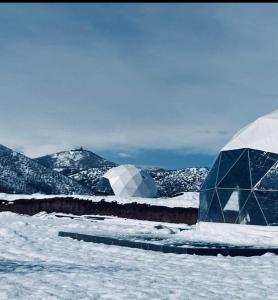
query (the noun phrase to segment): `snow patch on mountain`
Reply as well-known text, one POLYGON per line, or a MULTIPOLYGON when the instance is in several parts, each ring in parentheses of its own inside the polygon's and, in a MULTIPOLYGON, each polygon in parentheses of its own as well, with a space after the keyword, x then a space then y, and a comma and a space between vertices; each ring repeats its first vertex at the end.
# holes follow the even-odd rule
POLYGON ((61 172, 63 174, 68 176, 81 171, 81 170, 93 168, 112 167, 117 166, 117 164, 107 160, 88 150, 86 150, 82 149, 77 149, 68 151, 64 151, 57 153, 36 158, 34 160, 48 168, 61 172))

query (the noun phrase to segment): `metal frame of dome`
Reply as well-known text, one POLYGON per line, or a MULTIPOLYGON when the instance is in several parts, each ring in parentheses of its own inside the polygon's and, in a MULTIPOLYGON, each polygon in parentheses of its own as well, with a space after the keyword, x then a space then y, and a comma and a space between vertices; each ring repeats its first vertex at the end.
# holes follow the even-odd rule
POLYGON ((268 115, 261 117, 238 132, 222 149, 212 167, 200 190, 199 221, 210 222, 262 225, 278 225, 278 132, 277 128, 278 122, 278 110, 268 115))

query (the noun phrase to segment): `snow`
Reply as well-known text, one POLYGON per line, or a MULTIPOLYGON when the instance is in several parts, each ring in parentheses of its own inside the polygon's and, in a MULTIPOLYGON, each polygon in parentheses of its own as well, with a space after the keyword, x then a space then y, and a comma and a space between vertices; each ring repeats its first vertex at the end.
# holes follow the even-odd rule
POLYGON ((81 151, 64 151, 66 152, 58 153, 53 154, 53 158, 58 160, 59 161, 59 165, 61 165, 64 167, 69 167, 71 166, 71 162, 74 161, 76 162, 82 159, 83 157, 83 155, 81 151))
POLYGON ((117 165, 107 160, 88 150, 78 149, 74 150, 64 151, 36 158, 34 160, 44 165, 49 168, 54 169, 70 169, 74 172, 77 167, 80 170, 85 168, 96 167, 109 166, 111 167, 117 165))
POLYGON ((217 243, 222 243, 240 246, 244 245, 244 246, 271 247, 278 248, 278 227, 274 226, 262 226, 252 225, 236 224, 222 223, 204 222, 200 222, 197 226, 198 230, 194 233, 192 237, 187 236, 186 238, 192 240, 198 239, 204 242, 217 243))
POLYGON ((278 123, 278 110, 275 111, 267 115, 261 117, 246 126, 234 135, 230 141, 220 150, 223 151, 234 150, 236 149, 247 148, 269 152, 278 153, 278 133, 277 129, 278 123))
POLYGON ((157 206, 176 207, 199 207, 199 192, 186 192, 181 195, 173 198, 145 198, 137 197, 125 198, 114 196, 98 196, 76 195, 56 195, 34 194, 29 195, 23 194, 12 194, 0 193, 0 200, 14 201, 18 199, 46 199, 58 197, 75 197, 79 199, 88 200, 95 202, 101 201, 103 199, 108 202, 112 202, 115 201, 122 204, 131 203, 136 202, 142 204, 148 204, 157 206))
MULTIPOLYGON (((236 241, 243 241, 246 237, 246 230, 255 235, 256 228, 252 226, 239 226, 234 234, 235 225, 226 226, 223 234, 221 228, 217 225, 211 234, 206 223, 203 231, 178 224, 165 224, 165 229, 158 230, 154 227, 161 223, 110 218, 100 221, 90 221, 84 217, 76 219, 58 218, 53 215, 40 214, 32 217, 18 215, 8 212, 0 213, 0 299, 134 299, 270 299, 277 299, 278 289, 277 281, 278 273, 278 256, 270 254, 256 257, 225 257, 221 256, 213 257, 169 254, 115 246, 81 242, 68 238, 58 237, 58 231, 68 231, 115 236, 127 236, 131 238, 150 237, 166 241, 177 240, 184 241, 189 238, 198 240, 202 234, 208 240, 215 240, 215 237, 236 241), (189 230, 180 231, 180 227, 189 230), (228 235, 229 230, 232 235, 228 235)), ((268 235, 273 237, 273 242, 277 245, 277 235, 274 231, 268 235)), ((260 242, 266 239, 262 230, 262 235, 258 238, 260 242)))

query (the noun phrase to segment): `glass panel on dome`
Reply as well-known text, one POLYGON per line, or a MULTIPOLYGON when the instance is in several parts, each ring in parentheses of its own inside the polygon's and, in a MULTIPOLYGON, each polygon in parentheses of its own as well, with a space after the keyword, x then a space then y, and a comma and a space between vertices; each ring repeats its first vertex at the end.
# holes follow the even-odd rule
POLYGON ((240 212, 239 221, 241 224, 263 225, 267 225, 267 222, 265 217, 260 206, 259 205, 257 200, 253 192, 251 192, 249 197, 244 206, 241 210, 240 212))
POLYGON ((206 217, 208 213, 208 210, 210 206, 212 198, 215 192, 215 190, 206 190, 208 191, 204 191, 200 192, 200 196, 199 213, 199 221, 206 221, 206 217))
POLYGON ((219 167, 219 170, 217 178, 217 184, 221 181, 232 167, 239 159, 240 157, 246 149, 238 149, 240 150, 235 150, 225 151, 221 152, 221 159, 219 167))
POLYGON ((208 174, 200 190, 204 190, 208 189, 215 188, 216 181, 218 172, 219 165, 221 157, 221 153, 220 153, 208 174))
POLYGON ((208 213, 206 219, 207 222, 216 222, 223 223, 225 222, 220 204, 217 193, 215 192, 212 198, 211 204, 208 210, 208 213))
MULTIPOLYGON (((256 150, 249 149, 250 168, 251 176, 253 186, 266 174, 275 163, 277 160, 274 158, 273 153, 271 156, 270 153, 256 150)), ((278 154, 277 157, 278 159, 278 154)))
POLYGON ((217 185, 217 187, 222 188, 234 188, 238 186, 239 186, 240 189, 250 189, 251 187, 250 174, 249 166, 248 151, 245 151, 224 177, 217 185))
POLYGON ((268 154, 269 158, 274 159, 272 160, 277 161, 278 159, 278 154, 276 153, 268 152, 268 154))
POLYGON ((268 225, 278 225, 278 191, 254 191, 255 195, 262 210, 267 221, 268 225))
POLYGON ((239 190, 238 188, 234 190, 233 191, 227 203, 223 209, 224 210, 240 211, 239 210, 239 190))
POLYGON ((217 189, 220 202, 223 209, 223 213, 225 220, 226 223, 235 223, 238 217, 239 213, 239 194, 240 192, 238 188, 234 189, 236 190, 230 189, 217 189))
POLYGON ((274 190, 272 191, 278 190, 278 162, 276 162, 270 169, 262 179, 258 182, 256 186, 255 185, 256 190, 264 190, 262 191, 270 190, 268 191, 274 190))

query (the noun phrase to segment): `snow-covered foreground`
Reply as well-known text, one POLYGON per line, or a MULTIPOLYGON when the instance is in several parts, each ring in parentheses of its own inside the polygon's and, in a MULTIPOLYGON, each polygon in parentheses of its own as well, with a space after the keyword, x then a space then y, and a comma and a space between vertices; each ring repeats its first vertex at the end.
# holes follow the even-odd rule
POLYGON ((23 194, 10 194, 0 193, 0 199, 3 200, 13 201, 17 199, 42 199, 60 197, 67 197, 72 196, 81 199, 97 202, 103 199, 108 202, 116 201, 117 202, 123 204, 135 202, 142 204, 147 204, 159 206, 176 207, 199 207, 199 192, 186 192, 181 195, 173 198, 142 198, 138 197, 126 198, 122 198, 115 196, 98 196, 76 195, 56 195, 34 194, 29 195, 23 194))
MULTIPOLYGON (((209 230, 201 232, 181 224, 163 224, 162 229, 156 229, 158 223, 153 222, 108 218, 103 221, 83 218, 72 219, 66 218, 58 218, 53 215, 42 214, 31 217, 6 212, 0 214, 0 299, 181 299, 277 299, 278 289, 277 281, 278 273, 278 256, 269 254, 259 257, 211 257, 169 254, 121 247, 81 242, 68 238, 57 237, 58 231, 84 232, 94 234, 114 236, 127 236, 136 239, 148 237, 168 243, 172 241, 184 241, 188 238, 197 240, 201 237, 207 236, 207 241, 214 236, 222 237, 219 228, 214 228, 213 233, 209 230)), ((227 239, 240 242, 246 234, 242 235, 239 226, 238 233, 227 239)), ((275 231, 269 236, 273 235, 272 243, 276 244, 275 231)), ((255 234, 255 229, 250 227, 251 236, 255 234)), ((226 228, 222 238, 228 233, 226 228)), ((259 241, 264 240, 263 233, 259 241)))

